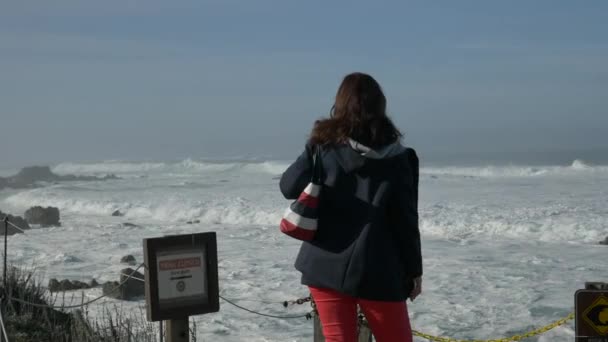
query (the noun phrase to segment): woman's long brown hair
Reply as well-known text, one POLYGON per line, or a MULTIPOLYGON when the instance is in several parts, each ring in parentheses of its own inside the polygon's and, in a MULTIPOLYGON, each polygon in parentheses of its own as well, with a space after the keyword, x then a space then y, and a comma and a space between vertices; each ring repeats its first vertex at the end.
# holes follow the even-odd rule
POLYGON ((386 99, 378 82, 369 75, 362 73, 351 73, 344 78, 338 90, 329 118, 323 119, 316 122, 311 133, 310 142, 314 144, 340 144, 345 143, 351 138, 362 144, 372 148, 378 148, 393 143, 403 136, 386 114, 386 99))

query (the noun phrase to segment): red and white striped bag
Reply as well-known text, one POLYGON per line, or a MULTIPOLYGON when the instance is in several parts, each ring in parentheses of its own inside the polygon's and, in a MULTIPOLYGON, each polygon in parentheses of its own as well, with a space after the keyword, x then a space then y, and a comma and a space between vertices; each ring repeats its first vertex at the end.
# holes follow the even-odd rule
POLYGON ((280 230, 284 233, 296 239, 304 241, 312 241, 318 228, 318 214, 319 198, 322 188, 322 174, 323 170, 320 147, 316 146, 313 158, 313 169, 311 181, 300 195, 297 200, 292 203, 286 211, 280 223, 280 230))

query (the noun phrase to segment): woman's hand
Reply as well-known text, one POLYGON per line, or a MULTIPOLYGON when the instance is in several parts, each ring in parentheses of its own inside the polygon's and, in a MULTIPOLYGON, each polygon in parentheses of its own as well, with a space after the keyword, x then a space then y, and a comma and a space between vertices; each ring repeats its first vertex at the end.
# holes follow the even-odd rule
POLYGON ((422 288, 422 277, 416 277, 418 278, 414 278, 413 283, 414 283, 414 287, 409 296, 410 300, 413 301, 421 294, 422 288))

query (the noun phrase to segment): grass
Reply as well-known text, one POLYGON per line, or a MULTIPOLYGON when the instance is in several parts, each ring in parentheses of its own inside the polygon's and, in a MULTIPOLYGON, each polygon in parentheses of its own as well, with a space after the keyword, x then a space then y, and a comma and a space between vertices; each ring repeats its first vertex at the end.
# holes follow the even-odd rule
POLYGON ((141 310, 127 313, 117 306, 110 308, 104 308, 102 315, 95 319, 90 318, 86 306, 81 310, 64 311, 47 308, 42 308, 6 299, 10 297, 37 304, 55 306, 59 298, 55 295, 49 293, 34 276, 35 272, 12 267, 8 271, 5 287, 4 282, 0 283, 1 306, 9 341, 14 342, 147 342, 158 342, 158 334, 156 324, 147 322, 145 318, 145 313, 141 310))

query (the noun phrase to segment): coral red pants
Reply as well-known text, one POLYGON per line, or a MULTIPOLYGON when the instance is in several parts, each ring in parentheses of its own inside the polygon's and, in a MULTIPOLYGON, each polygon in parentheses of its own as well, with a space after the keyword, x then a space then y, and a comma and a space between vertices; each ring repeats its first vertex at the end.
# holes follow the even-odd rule
POLYGON ((360 307, 368 322, 376 342, 412 342, 413 338, 407 308, 406 301, 395 302, 373 301, 351 297, 329 289, 309 287, 313 298, 316 304, 326 342, 357 342, 357 304, 360 307))

